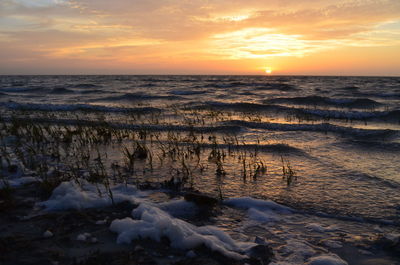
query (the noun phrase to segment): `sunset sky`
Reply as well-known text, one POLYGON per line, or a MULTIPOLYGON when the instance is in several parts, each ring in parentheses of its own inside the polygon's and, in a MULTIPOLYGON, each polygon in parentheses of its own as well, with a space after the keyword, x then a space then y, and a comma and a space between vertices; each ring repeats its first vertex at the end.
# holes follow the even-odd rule
POLYGON ((267 68, 274 74, 343 75, 400 75, 400 0, 394 0, 226 0, 72 0, 0 0, 0 74, 265 74, 267 68))

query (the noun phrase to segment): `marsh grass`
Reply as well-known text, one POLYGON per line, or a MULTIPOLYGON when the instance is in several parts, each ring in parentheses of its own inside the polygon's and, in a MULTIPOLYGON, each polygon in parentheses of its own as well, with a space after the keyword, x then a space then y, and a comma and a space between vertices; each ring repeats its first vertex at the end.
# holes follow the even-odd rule
MULTIPOLYGON (((202 111, 181 109, 177 107, 172 110, 179 119, 168 120, 157 113, 148 115, 132 114, 127 115, 126 122, 134 120, 141 125, 126 128, 116 126, 103 114, 91 117, 95 121, 87 122, 80 120, 78 114, 75 120, 68 119, 66 123, 36 122, 40 118, 31 119, 15 114, 10 118, 0 120, 0 168, 2 172, 16 164, 21 172, 30 172, 40 179, 44 196, 49 196, 52 190, 63 181, 75 180, 78 184, 83 179, 104 187, 108 194, 102 194, 100 187, 98 196, 109 196, 113 202, 112 185, 116 183, 152 183, 180 189, 185 188, 194 188, 199 178, 215 175, 217 196, 223 198, 223 179, 228 175, 240 177, 234 170, 241 169, 241 178, 243 182, 254 181, 267 176, 267 163, 263 160, 258 148, 259 140, 255 144, 249 145, 246 139, 239 139, 235 133, 227 132, 216 132, 200 130, 195 126, 216 122, 226 121, 232 118, 232 113, 212 110, 202 111), (119 159, 113 162, 108 153, 112 148, 119 159), (176 122, 185 128, 176 131, 172 125, 176 122), (153 125, 164 125, 161 130, 153 125)), ((295 179, 295 172, 289 162, 281 156, 283 175, 288 187, 295 179)), ((54 113, 42 113, 40 119, 46 121, 54 117, 54 113)), ((246 116, 249 120, 260 121, 262 116, 258 115, 254 117, 246 116)))
POLYGON ((288 187, 295 181, 297 180, 297 176, 295 171, 292 167, 289 161, 282 156, 281 155, 282 169, 282 175, 284 180, 285 180, 288 187))

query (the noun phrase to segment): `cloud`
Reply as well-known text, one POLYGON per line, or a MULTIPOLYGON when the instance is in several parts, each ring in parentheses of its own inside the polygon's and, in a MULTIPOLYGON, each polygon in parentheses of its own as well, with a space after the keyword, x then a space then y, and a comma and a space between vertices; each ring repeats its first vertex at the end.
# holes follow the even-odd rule
POLYGON ((324 39, 348 36, 355 33, 365 32, 373 29, 376 24, 400 19, 399 18, 400 12, 400 2, 395 0, 373 1, 364 0, 366 1, 355 1, 334 5, 330 5, 320 8, 313 8, 294 10, 289 10, 285 11, 265 10, 258 11, 252 18, 246 21, 248 26, 256 24, 265 27, 271 27, 284 32, 301 34, 310 38, 319 39, 324 39))
POLYGON ((96 61, 107 59, 116 62, 132 60, 147 60, 152 63, 158 58, 167 58, 184 61, 195 55, 200 60, 227 60, 258 59, 276 57, 302 57, 310 54, 345 46, 374 47, 378 46, 399 45, 400 19, 400 1, 396 0, 257 0, 221 0, 217 1, 201 0, 186 1, 174 0, 121 0, 117 1, 101 0, 1 0, 0 5, 0 39, 3 49, 12 51, 16 58, 34 58, 39 61, 43 58, 70 59, 82 59, 96 61), (382 28, 383 24, 391 27, 382 28))

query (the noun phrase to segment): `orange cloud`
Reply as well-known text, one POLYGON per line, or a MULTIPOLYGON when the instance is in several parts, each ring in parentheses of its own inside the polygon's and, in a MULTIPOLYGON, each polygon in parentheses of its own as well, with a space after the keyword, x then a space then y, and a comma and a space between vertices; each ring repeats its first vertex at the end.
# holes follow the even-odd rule
MULTIPOLYGON (((79 66, 79 73, 102 69, 133 73, 146 71, 161 73, 187 73, 188 69, 194 73, 257 73, 267 65, 286 73, 318 73, 313 58, 325 58, 320 64, 333 74, 339 71, 341 63, 332 54, 349 54, 357 47, 366 52, 359 55, 391 73, 399 74, 400 63, 391 62, 389 68, 385 66, 384 58, 395 58, 400 52, 400 2, 396 0, 343 0, 339 2, 332 0, 271 0, 267 1, 255 0, 188 1, 128 0, 111 1, 105 0, 1 0, 0 5, 0 73, 23 73, 31 68, 40 73, 52 70, 61 73, 72 70, 62 65, 73 64, 79 66)), ((355 72, 363 66, 353 63, 343 74, 355 72)), ((364 69, 360 74, 370 72, 364 69)), ((346 56, 336 56, 345 60, 346 56)))

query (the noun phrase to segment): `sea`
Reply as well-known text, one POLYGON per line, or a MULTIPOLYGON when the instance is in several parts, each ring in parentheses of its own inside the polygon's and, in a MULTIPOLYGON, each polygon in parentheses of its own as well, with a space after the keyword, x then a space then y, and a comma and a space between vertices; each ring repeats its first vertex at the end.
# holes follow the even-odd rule
MULTIPOLYGON (((336 239, 325 242, 327 247, 341 254, 340 244, 349 244, 384 231, 388 233, 399 230, 400 222, 400 77, 301 76, 161 75, 89 75, 61 76, 0 76, 0 110, 2 119, 22 118, 41 123, 72 125, 76 123, 92 125, 98 122, 106 122, 119 128, 184 134, 190 132, 201 133, 208 140, 219 137, 218 147, 227 150, 231 147, 223 139, 233 139, 248 156, 254 152, 266 168, 263 175, 245 174, 242 162, 238 162, 238 157, 224 159, 224 174, 215 174, 215 169, 203 164, 204 172, 196 177, 191 184, 194 189, 210 194, 218 194, 225 199, 248 197, 263 200, 270 200, 291 208, 295 214, 278 222, 272 219, 263 221, 269 223, 269 230, 253 223, 264 219, 252 212, 253 219, 229 210, 214 219, 214 223, 227 231, 241 230, 246 235, 264 235, 279 245, 280 241, 296 237, 309 238, 308 242, 320 242, 326 237, 320 237, 321 229, 336 239), (353 235, 346 240, 339 240, 339 232, 353 235), (288 230, 291 237, 278 238, 288 230), (328 230, 334 226, 340 228, 328 230)), ((161 182, 170 179, 171 171, 154 171, 151 182, 161 182)), ((113 156, 113 147, 108 158, 116 161, 122 158, 117 155, 113 156)), ((358 248, 358 255, 366 255, 367 250, 358 248)))

